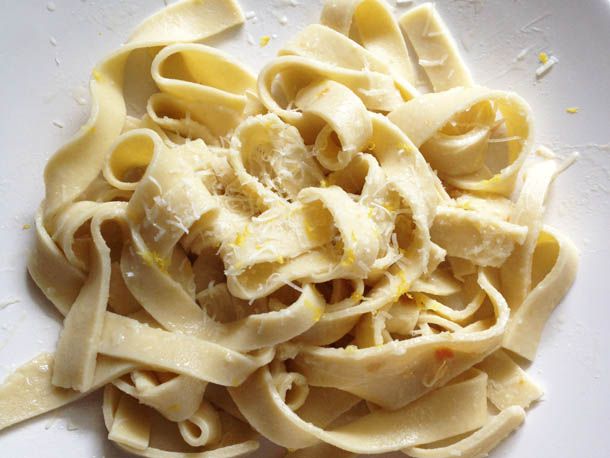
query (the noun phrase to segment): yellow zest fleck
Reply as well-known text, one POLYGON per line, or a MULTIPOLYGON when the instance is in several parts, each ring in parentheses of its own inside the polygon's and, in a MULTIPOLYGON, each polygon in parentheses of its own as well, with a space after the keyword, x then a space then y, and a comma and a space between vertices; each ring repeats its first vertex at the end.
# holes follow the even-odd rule
POLYGON ((491 178, 483 181, 485 182, 483 183, 490 184, 496 184, 500 182, 501 180, 501 179, 500 175, 496 175, 491 178))
POLYGON ((544 52, 540 52, 538 56, 538 57, 540 63, 545 64, 547 63, 549 58, 548 54, 544 52))
POLYGON ((255 249, 260 250, 264 247, 263 246, 262 244, 256 244, 255 247, 255 249))
POLYGON ((23 224, 22 226, 22 230, 29 230, 31 227, 31 225, 26 223, 27 224, 23 224))
POLYGON ((405 273, 401 270, 398 275, 399 277, 400 282, 398 286, 397 293, 399 297, 404 294, 408 292, 410 285, 408 281, 407 280, 405 273))
POLYGON ((264 47, 267 46, 271 38, 269 35, 265 35, 260 38, 259 43, 260 47, 264 47))
POLYGON ((305 223, 305 228, 307 236, 311 238, 314 234, 314 229, 309 223, 305 223))
POLYGON ((248 226, 246 226, 243 231, 237 234, 234 241, 232 245, 233 247, 237 247, 242 246, 250 232, 248 226))
POLYGON ((285 260, 283 256, 279 256, 276 258, 276 262, 280 264, 284 264, 285 260))
POLYGON ((361 293, 357 292, 355 292, 349 297, 355 301, 361 301, 363 297, 361 293))
POLYGON ((166 272, 169 265, 168 260, 164 258, 157 253, 153 251, 147 251, 139 252, 140 257, 141 257, 145 264, 151 267, 155 266, 161 270, 161 271, 166 272))
POLYGON ((323 314, 323 311, 321 307, 314 305, 311 301, 307 300, 304 301, 304 306, 313 313, 313 317, 315 322, 318 322, 321 318, 323 314))
POLYGON ((348 353, 355 353, 358 349, 359 348, 355 345, 347 345, 349 346, 345 347, 345 351, 348 353))
POLYGON ((329 92, 330 89, 328 88, 324 88, 323 90, 318 93, 317 98, 319 98, 325 95, 329 92))
POLYGON ((93 78, 98 82, 101 82, 102 78, 102 74, 96 69, 94 69, 92 73, 93 78))
POLYGON ((465 210, 473 210, 473 208, 470 202, 462 202, 458 204, 459 208, 461 208, 465 210))
POLYGON ((341 263, 342 265, 347 266, 352 265, 355 261, 355 254, 353 250, 354 249, 348 249, 344 254, 344 258, 341 263))
POLYGON ((324 188, 328 187, 328 182, 324 179, 323 178, 320 182, 320 187, 324 188))
POLYGON ((355 232, 353 230, 351 233, 351 239, 353 242, 357 242, 357 236, 355 232))
POLYGON ((372 218, 373 216, 373 208, 371 207, 369 207, 367 216, 369 217, 367 218, 372 218))
POLYGON ((405 152, 409 152, 411 150, 410 146, 406 143, 402 142, 404 143, 399 144, 398 147, 399 150, 404 150, 405 152))
POLYGON ((427 296, 425 294, 419 293, 413 293, 412 297, 415 301, 418 308, 421 309, 426 309, 427 296))
POLYGON ((565 111, 570 114, 574 114, 578 113, 579 109, 578 107, 567 107, 565 111))
POLYGON ((235 264, 235 268, 237 269, 241 269, 243 266, 243 262, 239 261, 235 264))
POLYGON ((388 200, 389 201, 386 201, 382 204, 385 209, 391 212, 392 212, 398 209, 397 208, 394 204, 394 203, 388 200))

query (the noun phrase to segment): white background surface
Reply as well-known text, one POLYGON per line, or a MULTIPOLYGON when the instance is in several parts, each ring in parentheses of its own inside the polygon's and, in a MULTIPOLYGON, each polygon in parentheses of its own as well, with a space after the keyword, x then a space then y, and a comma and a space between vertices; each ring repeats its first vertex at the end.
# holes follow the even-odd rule
MULTIPOLYGON (((610 423, 610 336, 607 325, 610 320, 609 233, 610 225, 610 57, 610 3, 606 0, 446 0, 436 4, 454 34, 478 82, 495 88, 515 90, 527 99, 534 109, 538 141, 554 148, 562 156, 578 150, 582 158, 560 178, 551 195, 547 220, 572 237, 581 250, 581 265, 575 285, 547 325, 537 360, 528 371, 545 386, 545 399, 531 410, 523 427, 491 455, 496 458, 579 457, 608 458, 610 423), (560 61, 545 77, 536 82, 537 53, 542 50, 557 56, 560 61), (579 114, 568 115, 565 107, 580 106, 579 114), (530 49, 521 61, 516 58, 523 49, 530 49)), ((0 379, 40 352, 54 349, 61 319, 29 280, 24 266, 34 231, 21 229, 23 224, 32 224, 34 211, 43 195, 42 173, 47 157, 76 131, 88 115, 87 77, 96 62, 123 42, 139 21, 163 6, 163 0, 92 0, 18 1, 0 0, 0 99, 3 111, 0 126, 0 304, 19 301, 0 310, 0 379)), ((124 456, 106 440, 97 394, 71 406, 0 433, 1 458, 96 457, 116 458, 124 456)), ((295 7, 287 0, 242 0, 243 11, 255 11, 258 19, 211 41, 238 56, 256 70, 296 29, 317 20, 321 2, 303 0, 295 7), (277 33, 266 48, 260 49, 257 42, 262 35, 277 33), (278 18, 286 14, 289 24, 281 26, 278 18), (247 43, 249 33, 256 45, 247 43)), ((259 456, 282 456, 271 452, 259 456)))

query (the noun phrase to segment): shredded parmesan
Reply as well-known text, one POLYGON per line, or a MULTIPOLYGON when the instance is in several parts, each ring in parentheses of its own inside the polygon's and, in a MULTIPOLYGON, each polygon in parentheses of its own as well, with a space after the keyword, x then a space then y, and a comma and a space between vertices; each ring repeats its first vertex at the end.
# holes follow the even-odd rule
POLYGON ((554 56, 550 56, 546 62, 541 65, 537 68, 535 72, 537 77, 541 77, 545 75, 553 66, 559 62, 558 58, 554 56))

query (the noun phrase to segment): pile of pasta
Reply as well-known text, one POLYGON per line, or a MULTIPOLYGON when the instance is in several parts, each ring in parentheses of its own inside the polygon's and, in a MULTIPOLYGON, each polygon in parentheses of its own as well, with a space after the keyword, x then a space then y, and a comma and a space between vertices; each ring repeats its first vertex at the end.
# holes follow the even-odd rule
POLYGON ((257 450, 260 436, 286 449, 287 457, 341 457, 399 451, 413 457, 481 457, 523 422, 526 409, 543 393, 514 359, 533 360, 546 319, 573 283, 577 264, 576 248, 565 236, 542 222, 546 195, 560 167, 549 150, 534 145, 531 108, 518 94, 476 86, 443 22, 431 4, 418 5, 396 20, 382 0, 335 0, 325 2, 320 22, 303 28, 256 76, 234 57, 198 42, 244 22, 235 0, 183 0, 144 21, 125 45, 95 68, 91 82, 92 114, 77 136, 50 159, 45 171, 46 196, 36 217, 36 244, 28 264, 31 277, 65 318, 55 354, 43 354, 18 369, 0 387, 0 429, 54 409, 104 387, 103 412, 109 439, 128 452, 151 458, 239 457, 257 450))

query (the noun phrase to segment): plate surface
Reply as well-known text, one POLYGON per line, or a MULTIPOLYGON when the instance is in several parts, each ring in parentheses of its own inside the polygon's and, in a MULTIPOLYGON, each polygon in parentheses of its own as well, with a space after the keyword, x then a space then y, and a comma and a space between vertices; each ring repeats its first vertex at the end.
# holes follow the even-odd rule
MULTIPOLYGON (((538 357, 528 372, 545 387, 545 398, 530 411, 524 427, 492 453, 493 457, 537 458, 541 456, 607 458, 607 435, 610 430, 610 358, 607 353, 610 346, 610 309, 606 302, 610 294, 610 239, 607 235, 610 228, 610 60, 606 51, 610 38, 610 2, 603 0, 580 2, 544 0, 439 0, 436 5, 453 32, 477 82, 494 88, 515 90, 533 106, 538 141, 554 149, 561 157, 578 150, 581 158, 557 181, 549 200, 547 221, 570 236, 581 250, 581 264, 575 285, 553 315, 544 333, 538 357), (536 81, 537 54, 542 50, 559 57, 559 63, 544 77, 536 81), (567 114, 566 107, 579 106, 578 114, 567 114)), ((21 227, 33 223, 33 214, 43 194, 42 172, 49 155, 69 138, 89 116, 87 78, 95 63, 119 46, 141 20, 164 5, 162 0, 59 0, 6 3, 0 16, 0 92, 4 110, 0 130, 0 379, 41 351, 53 351, 62 320, 27 277, 25 262, 34 232, 21 227)), ((78 403, 0 433, 0 454, 3 458, 96 457, 116 458, 126 456, 107 441, 102 421, 100 396, 95 394, 78 403)), ((296 30, 318 19, 321 2, 301 0, 295 7, 289 0, 240 0, 245 11, 255 11, 257 20, 249 20, 243 29, 228 32, 211 41, 238 57, 257 70, 296 30), (265 49, 258 46, 260 36, 276 34, 265 49), (285 15, 289 22, 282 26, 280 20, 285 15)), ((265 448, 256 456, 273 457, 282 455, 265 448)))

